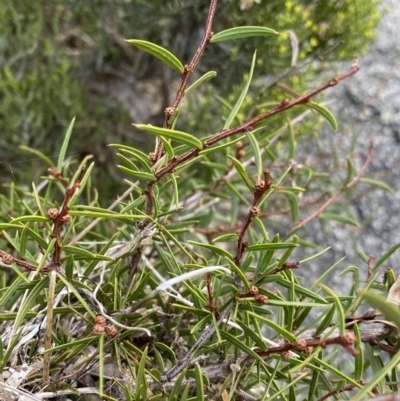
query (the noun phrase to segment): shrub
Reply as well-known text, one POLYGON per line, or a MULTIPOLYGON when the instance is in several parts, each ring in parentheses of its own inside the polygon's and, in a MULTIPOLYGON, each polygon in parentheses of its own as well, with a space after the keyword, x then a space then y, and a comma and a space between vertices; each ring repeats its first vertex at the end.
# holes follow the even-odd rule
MULTIPOLYGON (((1 385, 10 397, 25 390, 40 397, 65 397, 116 400, 150 400, 229 399, 236 400, 297 399, 322 400, 334 395, 359 400, 376 393, 392 393, 398 391, 397 366, 400 356, 393 330, 400 326, 396 307, 398 282, 388 270, 389 302, 369 290, 373 287, 385 292, 386 286, 374 283, 380 268, 399 245, 395 246, 375 261, 360 251, 361 266, 350 266, 340 274, 353 274, 353 287, 348 295, 338 294, 324 281, 327 274, 338 268, 338 261, 327 267, 321 276, 305 280, 307 265, 327 250, 319 250, 300 262, 296 257, 297 249, 311 245, 300 236, 301 228, 317 217, 348 224, 358 224, 349 215, 330 212, 330 208, 342 194, 356 190, 373 156, 373 143, 357 169, 350 157, 330 180, 303 162, 295 162, 298 138, 294 127, 320 115, 334 128, 338 125, 332 113, 313 98, 356 73, 359 68, 357 61, 346 71, 301 95, 295 94, 248 114, 241 114, 258 61, 255 53, 238 97, 216 133, 190 127, 191 134, 175 128, 185 110, 184 97, 206 86, 215 73, 208 72, 187 86, 206 47, 225 41, 262 35, 266 41, 276 38, 277 32, 265 27, 244 26, 211 34, 216 2, 212 0, 205 32, 191 62, 186 67, 169 51, 148 41, 131 40, 127 42, 153 55, 181 74, 181 82, 174 101, 166 108, 163 127, 136 123, 136 128, 157 141, 155 151, 147 155, 136 147, 117 143, 109 145, 116 150, 127 188, 107 209, 90 177, 94 165, 89 154, 82 162, 66 157, 75 121, 69 126, 56 163, 40 151, 35 152, 48 166, 48 174, 32 191, 11 183, 8 196, 1 195, 1 299, 3 330, 0 363, 2 371, 19 366, 20 380, 1 385), (364 300, 384 314, 387 321, 378 321, 378 311, 360 312, 364 300), (281 229, 270 228, 273 216, 283 216, 281 229), (368 283, 359 283, 359 272, 368 269, 368 283), (281 121, 281 126, 270 129, 269 120, 281 121), (373 329, 363 323, 374 321, 382 325, 373 329), (332 191, 326 194, 326 184, 332 191)), ((364 179, 365 183, 386 188, 384 183, 364 179)))
MULTIPOLYGON (((26 0, 22 2, 6 1, 0 12, 0 151, 2 162, 0 166, 1 182, 16 180, 37 181, 42 173, 39 166, 32 169, 28 162, 12 164, 12 177, 7 163, 26 159, 18 146, 40 149, 49 156, 57 153, 72 115, 77 117, 73 141, 68 149, 70 153, 94 154, 96 165, 92 177, 102 196, 110 199, 121 187, 118 174, 108 161, 115 155, 104 144, 115 142, 143 147, 150 144, 142 141, 140 132, 132 130, 129 122, 151 121, 155 124, 162 124, 162 111, 169 103, 173 93, 171 81, 178 77, 155 58, 126 44, 122 38, 138 38, 152 41, 168 48, 182 60, 188 60, 195 51, 209 4, 209 0, 181 1, 169 1, 166 7, 163 0, 142 1, 136 0, 87 0, 83 2, 67 2, 63 0, 26 0)), ((196 99, 196 105, 191 108, 189 119, 184 113, 177 123, 186 130, 196 120, 196 130, 217 131, 222 121, 221 104, 213 97, 217 95, 232 105, 240 93, 243 75, 249 72, 254 49, 258 48, 257 75, 264 80, 274 74, 286 72, 286 79, 279 81, 300 93, 310 89, 310 85, 327 65, 326 60, 352 59, 355 54, 360 55, 370 41, 379 18, 377 0, 366 2, 349 0, 337 2, 325 1, 264 1, 242 11, 238 0, 220 1, 214 30, 219 31, 235 26, 250 25, 270 26, 282 34, 272 42, 256 36, 250 41, 220 42, 207 49, 197 73, 217 69, 219 78, 213 81, 212 96, 202 93, 202 88, 191 96, 196 99), (323 58, 319 63, 306 64, 318 57, 323 58)), ((256 96, 259 104, 283 99, 281 89, 266 90, 264 85, 253 87, 240 112, 244 116, 251 112, 256 96)), ((275 121, 276 129, 282 125, 282 121, 275 121)))

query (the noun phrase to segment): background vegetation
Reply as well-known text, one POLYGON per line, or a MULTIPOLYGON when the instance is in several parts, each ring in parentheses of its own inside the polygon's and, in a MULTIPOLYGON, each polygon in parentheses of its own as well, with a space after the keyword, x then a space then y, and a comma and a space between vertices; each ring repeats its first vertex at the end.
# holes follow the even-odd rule
MULTIPOLYGON (((170 103, 178 76, 149 55, 128 45, 122 38, 137 38, 152 41, 166 47, 185 63, 191 58, 198 44, 208 7, 208 0, 180 1, 150 1, 89 0, 84 2, 45 0, 17 2, 4 0, 0 13, 0 130, 1 182, 37 180, 44 170, 40 162, 7 164, 31 158, 29 154, 21 153, 20 145, 38 149, 50 156, 57 153, 65 130, 74 115, 77 119, 74 136, 69 151, 95 155, 96 163, 95 176, 101 174, 101 196, 112 199, 121 182, 114 167, 114 154, 105 145, 114 142, 136 144, 146 151, 151 151, 151 144, 129 124, 147 122, 158 123, 162 122, 162 110, 170 103)), ((233 26, 248 24, 267 26, 282 33, 277 40, 254 38, 248 41, 221 42, 207 50, 196 73, 200 74, 214 68, 219 74, 207 87, 190 99, 188 113, 181 116, 179 125, 213 132, 219 129, 229 111, 218 99, 222 98, 232 105, 240 92, 244 74, 248 73, 254 49, 258 48, 257 69, 259 79, 252 87, 238 118, 250 114, 254 106, 286 97, 282 90, 269 87, 283 73, 290 73, 280 82, 299 92, 306 90, 334 60, 351 60, 364 52, 372 38, 379 19, 378 0, 367 2, 337 1, 255 1, 223 1, 219 6, 214 28, 217 32, 233 26), (305 62, 312 63, 298 69, 305 62)), ((318 129, 314 121, 303 132, 318 129)), ((278 120, 271 130, 282 125, 278 120)))
POLYGON ((33 401, 47 397, 95 400, 172 400, 207 399, 237 400, 350 398, 355 400, 398 391, 398 311, 387 300, 398 305, 397 283, 392 270, 387 271, 387 286, 375 280, 397 245, 375 260, 360 250, 360 264, 346 267, 340 274, 351 279, 353 286, 347 294, 333 292, 325 278, 332 270, 338 272, 340 261, 333 261, 319 277, 311 277, 306 268, 327 250, 323 244, 311 244, 301 236, 301 229, 315 218, 358 226, 348 207, 334 208, 338 197, 363 195, 358 184, 390 190, 384 183, 365 176, 373 155, 373 144, 346 158, 326 148, 318 133, 323 119, 336 129, 336 119, 314 96, 348 78, 359 69, 356 61, 341 75, 332 72, 328 59, 343 59, 366 47, 378 20, 377 3, 340 2, 337 9, 328 2, 302 3, 282 2, 220 2, 212 29, 216 33, 235 25, 260 25, 283 31, 280 37, 269 31, 265 36, 210 43, 191 79, 197 84, 178 106, 171 106, 178 83, 168 66, 173 58, 166 52, 164 67, 150 55, 121 40, 120 31, 128 38, 151 39, 189 62, 196 49, 201 53, 199 30, 208 15, 208 2, 172 2, 166 6, 156 3, 89 2, 79 7, 60 3, 8 4, 2 16, 12 15, 5 29, 20 36, 26 51, 11 51, 3 69, 2 116, 11 118, 15 105, 19 107, 5 149, 14 150, 22 135, 35 160, 15 168, 14 160, 2 162, 15 170, 0 203, 1 257, 0 315, 3 321, 0 354, 0 367, 4 371, 23 366, 24 374, 0 387, 10 397, 26 390, 33 401), (129 115, 135 98, 122 90, 130 82, 138 92, 159 88, 155 97, 149 97, 147 114, 129 115), (159 161, 143 152, 155 135, 166 153, 159 161), (359 30, 353 42, 337 43, 349 33, 351 20, 359 30), (163 123, 158 108, 152 109, 156 96, 161 110, 165 105, 173 108, 163 123), (104 165, 97 179, 89 151, 104 165), (304 142, 310 141, 321 149, 309 158, 304 142), (309 257, 300 259, 299 248, 313 248, 309 257), (67 123, 73 106, 79 121, 67 123), (111 153, 119 165, 114 173, 110 168, 111 153), (30 188, 29 179, 37 175, 44 177, 30 188), (103 143, 111 143, 109 153, 97 148, 103 143), (105 170, 119 185, 107 184, 105 170), (128 126, 133 119, 137 133, 131 135, 128 126), (35 35, 26 33, 30 17, 35 35), (136 25, 131 23, 130 7, 134 8, 136 25), (149 86, 141 85, 139 77, 151 82, 149 86), (366 271, 367 283, 358 279, 366 271), (35 142, 43 134, 44 145, 35 142), (367 302, 374 310, 362 310, 367 302), (211 68, 219 73, 205 76, 211 68), (378 307, 386 320, 379 320, 378 307), (118 199, 109 206, 109 197, 118 199))

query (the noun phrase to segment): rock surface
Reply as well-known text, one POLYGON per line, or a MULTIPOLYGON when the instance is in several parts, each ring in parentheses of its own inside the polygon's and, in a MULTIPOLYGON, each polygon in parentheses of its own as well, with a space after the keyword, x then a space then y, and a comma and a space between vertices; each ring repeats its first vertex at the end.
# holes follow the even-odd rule
MULTIPOLYGON (((356 143, 356 151, 367 154, 370 141, 374 140, 375 156, 367 171, 365 176, 383 180, 395 190, 396 196, 382 190, 373 191, 352 206, 354 215, 362 224, 361 228, 351 232, 340 223, 333 223, 329 233, 324 234, 319 222, 315 219, 301 234, 302 238, 306 237, 317 243, 332 246, 332 250, 312 263, 311 270, 317 277, 339 259, 346 255, 345 261, 336 269, 332 279, 339 285, 343 285, 343 277, 338 277, 338 273, 348 266, 355 264, 366 273, 367 267, 356 254, 356 249, 361 249, 368 255, 373 255, 376 261, 394 245, 400 242, 400 102, 400 5, 397 0, 386 0, 382 3, 386 11, 378 30, 378 38, 366 55, 359 58, 361 70, 354 76, 339 85, 328 95, 328 99, 335 98, 336 102, 329 106, 340 124, 338 133, 332 134, 332 130, 323 134, 327 147, 337 147, 344 156, 349 155, 352 144, 356 143), (314 237, 317 232, 319 237, 314 237)), ((400 274, 400 250, 391 256, 381 267, 382 272, 389 266, 400 274)), ((350 67, 348 62, 339 69, 343 71, 350 67)), ((303 272, 303 276, 309 276, 308 266, 307 273, 303 272)))

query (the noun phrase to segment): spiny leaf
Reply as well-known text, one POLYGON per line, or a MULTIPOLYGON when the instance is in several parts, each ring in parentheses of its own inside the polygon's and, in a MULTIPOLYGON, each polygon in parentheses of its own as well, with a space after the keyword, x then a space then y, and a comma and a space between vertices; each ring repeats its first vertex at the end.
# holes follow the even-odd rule
POLYGON ((150 42, 142 40, 135 40, 124 40, 127 42, 151 54, 179 73, 183 75, 184 69, 182 64, 177 57, 170 52, 166 49, 160 46, 150 42))

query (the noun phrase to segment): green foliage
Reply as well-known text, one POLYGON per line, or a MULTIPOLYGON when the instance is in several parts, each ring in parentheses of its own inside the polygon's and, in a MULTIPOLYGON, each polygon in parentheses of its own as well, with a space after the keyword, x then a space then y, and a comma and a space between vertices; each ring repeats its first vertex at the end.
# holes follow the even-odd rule
MULTIPOLYGON (((73 115, 79 120, 75 128, 75 140, 68 149, 70 153, 95 154, 96 166, 93 179, 102 183, 99 189, 103 197, 111 199, 122 183, 116 179, 119 175, 110 160, 115 156, 103 146, 109 142, 132 143, 132 138, 140 144, 142 136, 139 132, 132 133, 129 123, 159 122, 160 111, 169 101, 170 93, 165 90, 166 85, 159 77, 164 75, 167 80, 178 76, 165 71, 160 62, 149 54, 129 46, 123 39, 129 38, 167 48, 181 60, 176 67, 179 71, 195 51, 198 41, 198 32, 203 27, 209 4, 207 0, 197 0, 192 2, 170 1, 166 7, 163 0, 142 1, 138 0, 122 1, 89 0, 82 2, 32 0, 20 2, 5 0, 0 12, 0 130, 1 181, 37 181, 43 172, 39 163, 28 169, 23 161, 31 157, 20 153, 18 146, 40 148, 49 157, 57 153, 65 129, 73 115), (155 93, 147 100, 153 105, 143 119, 143 92, 155 93), (144 91, 136 82, 145 84, 144 91)), ((311 3, 303 0, 282 2, 264 0, 260 3, 231 0, 218 5, 215 33, 235 27, 234 34, 253 36, 243 39, 219 42, 207 49, 199 70, 206 71, 217 66, 219 74, 212 89, 208 86, 192 95, 186 112, 181 116, 179 129, 185 132, 196 124, 196 129, 215 131, 221 127, 221 109, 212 98, 217 94, 227 100, 227 105, 235 103, 242 88, 242 77, 249 71, 254 48, 258 49, 257 69, 265 76, 290 69, 293 52, 287 30, 293 30, 298 40, 299 50, 298 64, 315 57, 341 41, 345 41, 326 57, 332 60, 349 59, 362 53, 372 38, 378 21, 377 0, 367 2, 346 0, 341 2, 321 1, 311 3), (259 25, 258 32, 245 25, 259 25), (280 32, 279 36, 254 36, 274 33, 280 32), (245 2, 253 6, 245 9, 245 2)), ((259 85, 253 85, 237 117, 240 121, 247 117, 256 103, 283 100, 286 95, 280 90, 272 89, 266 94, 259 85)), ((315 78, 315 67, 310 65, 288 76, 285 84, 298 92, 306 90, 315 78)), ((313 119, 306 131, 317 130, 317 121, 313 119)), ((279 120, 272 130, 281 125, 279 120)), ((325 68, 323 63, 316 68, 325 68)))
MULTIPOLYGON (((319 277, 308 277, 309 263, 330 249, 315 249, 312 254, 299 262, 298 249, 315 246, 302 238, 302 228, 315 218, 335 224, 362 225, 352 215, 351 208, 335 205, 341 195, 360 196, 358 185, 373 151, 358 171, 353 157, 333 168, 335 175, 324 174, 304 159, 297 164, 300 130, 313 125, 320 115, 336 128, 336 120, 327 108, 308 101, 325 87, 278 103, 274 95, 257 110, 255 95, 248 90, 261 73, 256 54, 248 59, 249 73, 229 98, 218 97, 226 112, 218 111, 219 120, 204 130, 204 121, 198 119, 205 106, 211 107, 207 95, 214 72, 204 74, 190 89, 194 99, 199 96, 201 107, 193 114, 182 102, 187 86, 184 80, 162 126, 135 123, 149 142, 156 144, 156 151, 148 156, 137 146, 116 141, 109 147, 117 152, 120 183, 124 182, 124 191, 113 195, 117 200, 109 206, 92 177, 94 166, 89 155, 81 160, 69 156, 69 149, 77 140, 73 119, 58 146, 57 163, 44 151, 32 151, 49 170, 41 183, 29 189, 27 181, 7 186, 8 195, 0 195, 0 313, 3 323, 0 352, 0 366, 3 371, 25 362, 24 388, 30 392, 63 390, 77 399, 88 382, 93 383, 95 396, 109 400, 144 400, 263 399, 317 400, 330 395, 364 400, 377 390, 386 395, 397 390, 397 365, 399 360, 396 307, 396 279, 386 301, 373 292, 387 293, 387 288, 375 282, 379 268, 400 246, 394 245, 374 263, 360 250, 360 265, 343 267, 343 259, 329 265, 319 277), (354 282, 349 294, 338 293, 330 286, 328 274, 341 271, 342 276, 350 272, 354 282), (364 300, 381 310, 387 321, 373 332, 364 323, 379 318, 377 310, 361 314, 360 307, 364 300), (360 291, 359 273, 368 268, 368 280, 360 291), (43 349, 37 347, 43 335, 41 328, 45 320, 47 337, 43 349), (50 387, 46 374, 33 369, 38 359, 44 366, 43 372, 50 372, 50 387), (281 216, 280 228, 274 229, 272 216, 281 216), (175 124, 187 127, 184 131, 175 129, 175 124), (56 274, 55 289, 49 284, 56 274), (191 117, 192 125, 185 123, 191 117)), ((181 71, 180 64, 166 50, 140 41, 140 50, 181 71)), ((96 20, 84 3, 69 13, 69 18, 96 20)), ((306 11, 288 1, 284 6, 290 11, 309 13, 318 9, 317 4, 306 11)), ((167 22, 179 7, 178 1, 165 9, 167 22)), ((253 27, 233 33, 247 36, 251 32, 267 31, 253 27)), ((363 183, 391 190, 372 177, 363 183)), ((161 2, 139 4, 148 13, 161 2)), ((10 86, 22 84, 4 69, 10 86)), ((350 2, 341 4, 351 15, 350 2)), ((37 30, 43 29, 43 22, 38 21, 37 30)), ((347 75, 357 72, 355 64, 347 75)), ((299 21, 287 19, 288 26, 299 21)), ((189 67, 182 74, 193 74, 189 67)), ((216 63, 215 70, 225 69, 216 63)), ((14 10, 10 2, 7 13, 14 10)), ((58 10, 66 10, 60 2, 58 10)))

